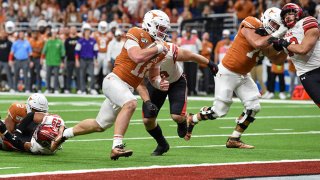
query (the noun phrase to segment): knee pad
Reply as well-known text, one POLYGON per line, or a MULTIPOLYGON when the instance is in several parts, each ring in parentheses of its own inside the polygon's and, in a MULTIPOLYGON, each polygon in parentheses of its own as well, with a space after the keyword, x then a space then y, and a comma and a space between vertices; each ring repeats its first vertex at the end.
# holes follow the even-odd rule
POLYGON ((217 118, 218 117, 216 113, 212 110, 212 107, 205 107, 207 106, 203 107, 200 109, 200 114, 201 120, 209 120, 207 119, 213 120, 217 118))
POLYGON ((248 126, 245 122, 246 121, 250 123, 254 122, 255 118, 255 116, 259 111, 261 109, 249 109, 251 110, 246 110, 243 112, 242 113, 236 120, 236 122, 241 128, 245 130, 248 126))

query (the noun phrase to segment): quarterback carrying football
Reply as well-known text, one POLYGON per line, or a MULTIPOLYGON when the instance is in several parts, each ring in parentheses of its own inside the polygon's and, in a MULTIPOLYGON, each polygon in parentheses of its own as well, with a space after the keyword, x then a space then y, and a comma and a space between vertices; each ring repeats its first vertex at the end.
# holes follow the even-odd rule
POLYGON ((92 133, 95 132, 101 132, 109 128, 115 123, 113 142, 110 158, 115 161, 120 157, 128 157, 132 155, 134 151, 124 149, 123 138, 127 130, 131 118, 137 106, 137 100, 133 93, 134 89, 141 83, 147 71, 149 71, 149 81, 157 88, 164 91, 168 90, 169 82, 161 79, 160 74, 160 63, 165 56, 168 50, 167 44, 163 41, 167 35, 167 32, 170 27, 170 21, 168 16, 163 11, 157 10, 151 10, 145 14, 141 28, 136 27, 130 28, 126 35, 127 39, 121 52, 117 57, 115 61, 115 66, 112 72, 105 77, 102 86, 102 90, 106 98, 101 107, 96 119, 85 119, 78 124, 71 128, 66 129, 63 133, 58 136, 52 145, 51 149, 54 150, 66 139, 74 136, 92 133), (146 49, 146 47, 155 42, 155 46, 146 49))

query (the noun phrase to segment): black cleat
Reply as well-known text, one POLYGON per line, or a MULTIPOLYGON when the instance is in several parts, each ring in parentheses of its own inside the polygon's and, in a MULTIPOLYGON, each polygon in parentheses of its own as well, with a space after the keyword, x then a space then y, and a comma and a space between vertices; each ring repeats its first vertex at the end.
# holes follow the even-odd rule
POLYGON ((185 121, 181 123, 177 123, 177 131, 178 135, 180 138, 184 138, 187 133, 187 122, 185 119, 185 121))
POLYGON ((158 145, 154 151, 152 151, 154 152, 150 154, 153 156, 161 156, 165 153, 170 149, 170 145, 166 142, 167 143, 163 146, 160 146, 158 143, 158 145))

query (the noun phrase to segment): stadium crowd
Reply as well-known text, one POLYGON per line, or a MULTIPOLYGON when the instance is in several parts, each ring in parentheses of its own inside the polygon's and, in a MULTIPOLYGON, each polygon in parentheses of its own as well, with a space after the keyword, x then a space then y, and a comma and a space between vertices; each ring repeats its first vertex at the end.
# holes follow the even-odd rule
MULTIPOLYGON (((172 24, 180 25, 182 21, 198 17, 205 17, 211 14, 226 13, 235 13, 239 24, 246 16, 254 16, 258 17, 267 9, 271 7, 281 8, 284 4, 291 2, 300 4, 306 14, 316 17, 320 22, 320 8, 319 1, 313 0, 269 0, 265 1, 259 0, 199 0, 195 1, 187 0, 71 0, 31 0, 27 1, 9 0, 0 0, 0 53, 3 54, 0 59, 0 73, 1 91, 24 92, 66 93, 75 92, 79 94, 95 94, 99 93, 103 77, 112 70, 115 57, 119 54, 125 38, 126 26, 131 27, 139 24, 146 12, 152 9, 160 9, 168 15, 172 24), (92 47, 81 48, 80 39, 96 43, 92 47), (93 50, 90 55, 84 51, 88 51, 88 48, 93 50), (102 26, 100 22, 108 22, 102 26), (55 46, 61 49, 49 48, 55 46), (87 89, 87 81, 90 82, 87 89)), ((171 41, 182 47, 204 56, 218 63, 230 46, 233 33, 226 29, 222 34, 221 42, 213 44, 210 34, 186 28, 182 33, 176 29, 171 29, 171 41)), ((214 81, 205 65, 199 65, 193 62, 184 62, 184 69, 188 79, 189 95, 213 93, 214 81)), ((260 64, 267 62, 268 78, 261 78, 263 74, 261 68, 257 68, 257 78, 260 82, 261 94, 264 94, 263 98, 274 98, 274 79, 278 75, 280 83, 280 98, 285 100, 284 67, 273 67, 264 57, 260 57, 260 64), (267 88, 260 79, 267 79, 267 88)), ((289 93, 292 93, 295 81, 291 81, 289 93)), ((291 65, 288 72, 295 72, 291 65)), ((297 77, 292 73, 292 79, 297 77)))

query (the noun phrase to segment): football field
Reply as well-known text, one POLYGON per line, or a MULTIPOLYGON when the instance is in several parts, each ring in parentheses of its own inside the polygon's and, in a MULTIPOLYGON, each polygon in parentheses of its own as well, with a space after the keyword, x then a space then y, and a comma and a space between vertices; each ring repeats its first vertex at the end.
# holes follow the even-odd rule
MULTIPOLYGON (((134 151, 133 156, 126 158, 121 158, 117 161, 111 161, 109 157, 112 144, 113 127, 103 132, 80 136, 67 140, 63 145, 63 149, 52 156, 42 156, 25 153, 0 151, 0 175, 23 173, 80 170, 119 168, 160 166, 189 165, 248 162, 290 160, 320 160, 320 112, 317 106, 310 101, 272 100, 261 100, 262 109, 258 114, 256 120, 249 127, 242 137, 243 141, 256 147, 255 149, 226 149, 225 144, 227 138, 232 132, 235 126, 235 119, 243 111, 243 105, 235 98, 227 117, 212 121, 203 121, 196 125, 191 140, 187 141, 178 137, 176 131, 177 126, 170 118, 168 102, 164 105, 159 114, 158 121, 170 145, 170 150, 164 156, 154 157, 149 154, 155 149, 156 143, 145 130, 141 116, 141 99, 132 119, 124 140, 128 148, 134 151)), ((95 118, 105 96, 57 96, 51 95, 47 96, 49 103, 49 112, 60 115, 64 119, 67 126, 71 127, 81 120, 88 118, 95 118)), ((27 95, 18 95, 0 94, 0 114, 3 120, 7 114, 7 110, 11 103, 16 102, 25 103, 27 95)), ((187 112, 196 113, 203 106, 211 106, 213 97, 189 97, 187 112)))

